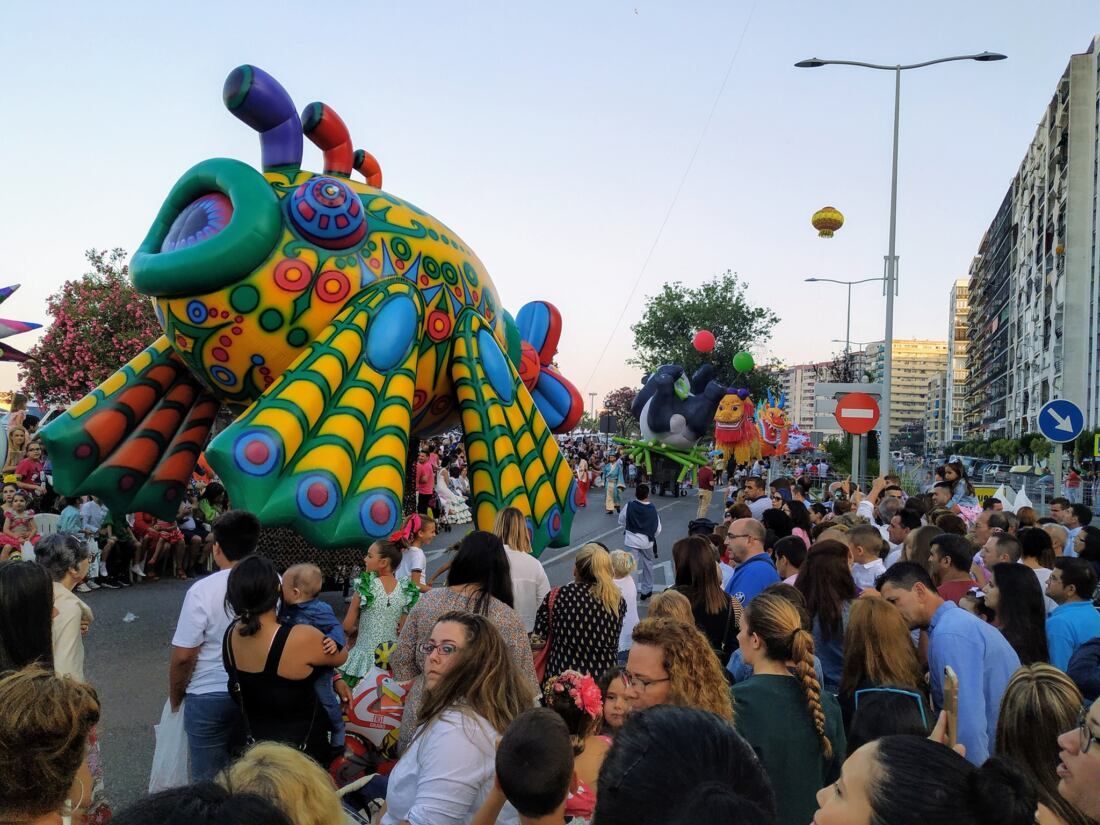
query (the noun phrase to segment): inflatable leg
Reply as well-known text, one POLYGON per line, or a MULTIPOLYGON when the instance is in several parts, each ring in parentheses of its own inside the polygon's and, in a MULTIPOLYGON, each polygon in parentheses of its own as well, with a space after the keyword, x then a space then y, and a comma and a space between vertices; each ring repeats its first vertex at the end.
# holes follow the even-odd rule
POLYGON ((412 283, 389 280, 360 292, 320 336, 240 418, 213 441, 205 456, 233 493, 235 505, 258 513, 265 525, 289 525, 319 547, 341 547, 388 536, 399 525, 417 360, 417 348, 424 311, 420 296, 412 283))
POLYGON ((204 389, 172 351, 166 337, 160 338, 68 411, 46 427, 41 436, 52 456, 65 458, 54 462, 54 487, 64 495, 96 494, 117 512, 142 511, 173 520, 218 408, 218 402, 204 389))
POLYGON ((497 511, 513 505, 529 516, 534 550, 537 555, 545 546, 567 546, 573 517, 577 507, 574 477, 536 404, 482 317, 469 309, 457 320, 451 370, 464 430, 475 521, 479 529, 491 530, 497 511))

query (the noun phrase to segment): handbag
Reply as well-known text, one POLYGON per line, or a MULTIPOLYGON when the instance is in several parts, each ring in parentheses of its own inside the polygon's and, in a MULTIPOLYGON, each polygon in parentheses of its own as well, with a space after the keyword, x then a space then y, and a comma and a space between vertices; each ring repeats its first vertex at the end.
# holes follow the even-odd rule
POLYGON ((556 587, 552 588, 548 596, 548 612, 547 623, 548 631, 544 646, 536 652, 534 659, 534 667, 537 679, 540 684, 544 681, 552 642, 552 613, 556 596, 560 588, 556 587))

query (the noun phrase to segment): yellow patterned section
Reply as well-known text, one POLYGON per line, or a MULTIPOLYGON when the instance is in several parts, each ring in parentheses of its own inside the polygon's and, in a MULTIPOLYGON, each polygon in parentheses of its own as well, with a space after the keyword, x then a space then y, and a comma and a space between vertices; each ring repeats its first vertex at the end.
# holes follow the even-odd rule
POLYGON ((559 450, 556 442, 515 370, 490 334, 484 335, 488 328, 478 314, 469 311, 460 318, 453 346, 451 374, 459 404, 469 463, 474 516, 480 529, 490 530, 497 511, 507 506, 515 506, 530 517, 533 545, 537 553, 547 546, 565 544, 573 516, 573 476, 559 450))
POLYGON ((240 494, 240 505, 258 513, 265 524, 290 524, 320 546, 345 546, 388 535, 399 523, 417 357, 423 311, 418 292, 410 283, 391 279, 362 292, 265 394, 213 443, 207 453, 212 465, 240 494), (371 327, 380 312, 397 312, 379 320, 380 327, 371 327))

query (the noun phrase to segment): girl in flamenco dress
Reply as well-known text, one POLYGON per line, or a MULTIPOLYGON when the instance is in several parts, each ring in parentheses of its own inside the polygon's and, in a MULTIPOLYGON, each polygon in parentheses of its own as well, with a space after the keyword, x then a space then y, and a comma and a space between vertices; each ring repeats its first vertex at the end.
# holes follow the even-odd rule
POLYGON ((405 618, 419 598, 420 590, 409 578, 396 578, 395 572, 402 562, 401 549, 390 541, 377 541, 371 545, 364 559, 364 570, 357 581, 354 594, 342 625, 350 640, 354 636, 354 644, 345 663, 339 670, 344 680, 352 688, 375 667, 389 670, 389 660, 405 618))

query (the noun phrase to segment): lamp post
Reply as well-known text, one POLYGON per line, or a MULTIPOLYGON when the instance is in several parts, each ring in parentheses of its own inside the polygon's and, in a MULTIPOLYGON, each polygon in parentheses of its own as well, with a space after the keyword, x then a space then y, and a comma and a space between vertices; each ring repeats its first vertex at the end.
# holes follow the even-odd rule
POLYGON ((971 60, 981 62, 992 62, 1006 59, 1006 54, 983 52, 978 54, 963 55, 940 58, 913 64, 884 65, 858 61, 811 58, 794 64, 799 68, 816 68, 828 65, 841 65, 895 72, 895 89, 889 239, 889 249, 885 260, 886 266, 885 285, 886 307, 883 381, 884 387, 880 404, 881 416, 881 430, 879 464, 880 474, 888 473, 890 466, 890 440, 891 418, 890 389, 892 373, 893 309, 897 280, 896 229, 898 165, 900 107, 900 83, 902 71, 922 68, 942 63, 971 60))
POLYGON ((806 282, 822 282, 846 285, 847 289, 847 307, 845 360, 847 365, 850 355, 850 331, 851 309, 851 288, 853 285, 884 280, 883 276, 878 276, 854 281, 826 278, 810 277, 805 279, 806 282))

